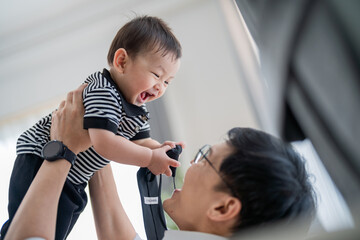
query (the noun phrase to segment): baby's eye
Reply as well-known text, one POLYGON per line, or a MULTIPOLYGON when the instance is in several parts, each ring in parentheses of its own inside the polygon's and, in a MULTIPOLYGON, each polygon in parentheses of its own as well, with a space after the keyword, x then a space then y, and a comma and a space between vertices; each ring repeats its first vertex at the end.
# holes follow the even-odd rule
POLYGON ((157 78, 159 78, 159 75, 153 72, 151 73, 157 78))
POLYGON ((168 81, 164 81, 165 84, 168 85, 169 85, 169 82, 168 81))

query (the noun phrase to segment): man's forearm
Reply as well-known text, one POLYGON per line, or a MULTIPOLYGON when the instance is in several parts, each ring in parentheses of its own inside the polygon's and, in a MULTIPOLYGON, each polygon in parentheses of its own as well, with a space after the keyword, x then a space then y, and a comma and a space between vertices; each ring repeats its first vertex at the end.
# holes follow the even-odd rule
MULTIPOLYGON (((51 162, 45 160, 39 170, 31 184, 16 213, 4 239, 24 239, 30 237, 41 237, 45 239, 54 239, 59 198, 72 163, 64 159, 61 159, 51 162)), ((68 93, 66 100, 60 103, 58 110, 54 111, 52 115, 51 133, 50 135, 52 140, 57 140, 61 141, 71 150, 76 154, 87 149, 92 145, 87 131, 83 129, 83 120, 84 110, 82 104, 82 92, 87 85, 82 85, 76 90, 68 93)))
POLYGON ((54 162, 50 162, 45 160, 39 170, 24 198, 10 226, 5 239, 24 239, 29 237, 38 236, 47 239, 53 239, 55 236, 55 231, 58 201, 65 181, 71 165, 67 160, 58 160, 54 162), (35 224, 30 224, 30 221, 37 223, 35 224))
POLYGON ((130 240, 134 239, 136 234, 134 229, 120 201, 110 164, 108 165, 94 174, 89 183, 90 196, 98 239, 121 239, 130 240))

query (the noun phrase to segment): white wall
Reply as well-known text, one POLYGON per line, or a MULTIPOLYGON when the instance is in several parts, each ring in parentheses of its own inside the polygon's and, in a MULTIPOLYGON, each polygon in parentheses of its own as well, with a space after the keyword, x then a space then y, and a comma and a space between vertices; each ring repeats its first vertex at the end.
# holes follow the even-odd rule
MULTIPOLYGON (((100 1, 71 0, 63 1, 29 1, 20 0, 3 2, 0 12, 0 141, 5 147, 0 148, 2 158, 0 163, 1 175, 0 223, 8 217, 6 211, 8 182, 14 158, 14 144, 19 133, 33 124, 44 112, 48 112, 55 107, 68 91, 77 87, 90 74, 107 66, 106 61, 107 50, 118 28, 137 14, 146 14, 159 16, 169 23, 182 44, 183 48, 182 66, 175 80, 164 97, 165 104, 174 138, 186 142, 187 146, 181 158, 183 171, 187 168, 192 156, 199 147, 206 143, 215 143, 222 140, 228 130, 235 126, 257 127, 246 95, 243 88, 231 45, 231 41, 219 2, 214 0, 166 0, 148 1, 144 0, 100 1)), ((121 198, 137 230, 144 237, 140 206, 135 177, 136 168, 128 168, 114 164, 121 198), (133 178, 128 181, 134 183, 130 187, 121 183, 124 178, 124 172, 133 173, 133 178)), ((70 239, 96 239, 90 208, 89 204, 69 238, 70 239)))

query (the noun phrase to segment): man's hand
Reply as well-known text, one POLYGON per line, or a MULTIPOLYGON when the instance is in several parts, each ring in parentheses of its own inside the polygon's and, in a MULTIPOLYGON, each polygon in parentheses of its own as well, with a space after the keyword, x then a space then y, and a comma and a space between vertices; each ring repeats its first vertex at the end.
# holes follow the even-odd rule
POLYGON ((83 129, 83 122, 84 110, 82 97, 82 93, 87 84, 83 84, 77 89, 68 93, 66 100, 61 102, 58 109, 52 113, 51 139, 61 141, 72 151, 76 154, 87 149, 91 147, 91 143, 88 131, 83 129))

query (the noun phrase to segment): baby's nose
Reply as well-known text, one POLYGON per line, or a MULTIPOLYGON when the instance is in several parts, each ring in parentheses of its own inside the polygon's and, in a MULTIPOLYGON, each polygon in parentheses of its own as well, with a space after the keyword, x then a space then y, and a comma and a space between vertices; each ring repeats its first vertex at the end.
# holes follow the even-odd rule
POLYGON ((154 85, 154 89, 158 91, 162 90, 161 89, 161 85, 162 84, 158 83, 154 85))

